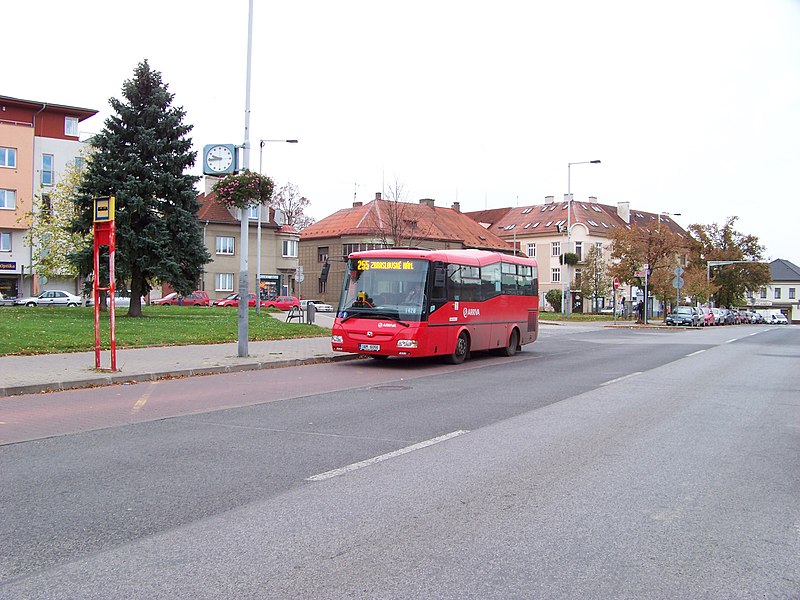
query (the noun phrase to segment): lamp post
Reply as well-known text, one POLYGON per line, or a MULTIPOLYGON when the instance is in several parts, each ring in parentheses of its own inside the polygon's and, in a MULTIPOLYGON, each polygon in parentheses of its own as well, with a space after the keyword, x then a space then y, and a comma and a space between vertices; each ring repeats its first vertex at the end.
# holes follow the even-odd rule
MULTIPOLYGON (((662 219, 661 220, 662 215, 665 216, 680 216, 682 213, 672 213, 665 211, 661 211, 658 215, 658 221, 657 230, 660 235, 660 230, 662 219)), ((680 288, 676 286, 676 306, 680 304, 680 288)), ((645 313, 647 312, 647 308, 649 303, 647 300, 647 289, 645 289, 645 313)), ((666 302, 665 300, 664 313, 664 318, 666 318, 666 302)), ((645 318, 645 323, 647 323, 647 318, 645 318)), ((676 274, 676 278, 680 276, 676 274)))
MULTIPOLYGON (((571 166, 581 164, 600 164, 601 160, 593 160, 589 161, 572 162, 568 163, 568 193, 567 208, 568 212, 567 227, 567 246, 566 251, 568 254, 571 250, 571 205, 572 201, 571 186, 571 166)), ((571 282, 570 265, 566 263, 567 268, 566 299, 562 298, 562 302, 566 301, 566 317, 569 317, 571 313, 571 282)))
MULTIPOLYGON (((249 220, 247 208, 242 208, 241 212, 240 245, 240 268, 238 284, 238 357, 248 357, 248 234, 249 220)), ((253 0, 249 0, 246 75, 245 125, 243 149, 243 169, 249 169, 250 145, 249 140, 252 50, 253 6, 253 0)))
MULTIPOLYGON (((261 249, 262 251, 261 236, 262 212, 263 204, 259 204, 258 211, 257 240, 257 247, 256 290, 256 313, 260 316, 261 300, 261 249)), ((262 174, 263 156, 263 148, 267 142, 280 142, 297 144, 299 140, 293 139, 286 139, 282 140, 276 139, 261 139, 259 143, 260 150, 259 153, 259 174, 262 174)))

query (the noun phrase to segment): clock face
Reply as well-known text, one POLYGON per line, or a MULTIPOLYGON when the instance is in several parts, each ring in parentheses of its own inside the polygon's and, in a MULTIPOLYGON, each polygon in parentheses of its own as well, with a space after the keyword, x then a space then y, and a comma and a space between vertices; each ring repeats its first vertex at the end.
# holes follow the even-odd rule
POLYGON ((210 148, 206 155, 206 163, 208 170, 219 173, 228 172, 230 169, 233 162, 233 154, 228 146, 218 145, 210 148))

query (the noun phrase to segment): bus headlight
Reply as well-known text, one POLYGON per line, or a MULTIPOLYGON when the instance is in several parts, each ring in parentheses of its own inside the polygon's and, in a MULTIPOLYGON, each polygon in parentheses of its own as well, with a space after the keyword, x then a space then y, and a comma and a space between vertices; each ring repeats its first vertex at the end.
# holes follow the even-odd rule
POLYGON ((398 340, 397 345, 398 348, 412 348, 416 349, 417 347, 417 341, 415 340, 398 340))
POLYGON ((332 343, 343 343, 343 336, 339 335, 332 335, 331 339, 332 343))

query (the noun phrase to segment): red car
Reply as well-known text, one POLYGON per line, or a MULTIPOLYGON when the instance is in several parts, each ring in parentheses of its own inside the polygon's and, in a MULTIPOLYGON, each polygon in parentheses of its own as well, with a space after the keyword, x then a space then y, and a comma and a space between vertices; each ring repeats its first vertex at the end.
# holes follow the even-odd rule
POLYGON ((153 302, 156 305, 173 305, 196 306, 210 306, 210 299, 206 291, 200 290, 196 290, 188 295, 181 297, 174 292, 167 295, 160 299, 153 302))
POLYGON ((291 296, 280 296, 271 300, 262 301, 262 307, 275 308, 282 310, 288 310, 292 307, 300 307, 300 303, 297 297, 291 296))
MULTIPOLYGON (((239 295, 235 293, 229 295, 225 298, 221 300, 217 300, 214 305, 220 307, 238 307, 239 295)), ((255 293, 248 293, 248 307, 256 307, 256 297, 255 293)))

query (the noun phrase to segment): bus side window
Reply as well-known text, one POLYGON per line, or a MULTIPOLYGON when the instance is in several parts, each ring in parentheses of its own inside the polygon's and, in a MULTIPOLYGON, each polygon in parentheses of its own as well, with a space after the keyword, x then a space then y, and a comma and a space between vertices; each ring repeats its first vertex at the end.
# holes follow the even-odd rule
POLYGON ((447 301, 447 279, 444 263, 435 263, 433 270, 433 287, 431 297, 432 304, 441 304, 447 301))

